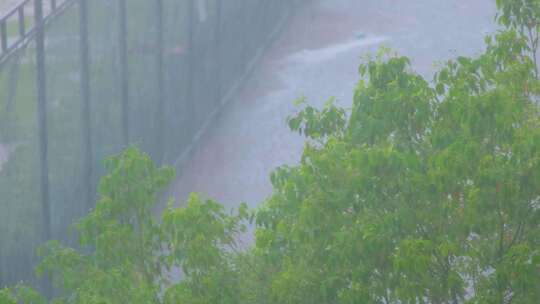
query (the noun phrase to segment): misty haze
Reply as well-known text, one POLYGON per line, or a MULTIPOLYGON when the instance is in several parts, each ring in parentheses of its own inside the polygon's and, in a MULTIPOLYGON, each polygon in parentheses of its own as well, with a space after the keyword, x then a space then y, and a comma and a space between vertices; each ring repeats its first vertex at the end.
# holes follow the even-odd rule
POLYGON ((540 0, 0 0, 0 304, 37 303, 188 303, 261 304, 265 303, 490 304, 540 304, 540 0))

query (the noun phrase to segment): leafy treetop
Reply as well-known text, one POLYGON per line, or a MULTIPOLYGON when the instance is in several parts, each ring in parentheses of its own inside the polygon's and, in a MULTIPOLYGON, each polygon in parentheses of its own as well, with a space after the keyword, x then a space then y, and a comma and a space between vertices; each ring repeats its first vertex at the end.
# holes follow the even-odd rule
MULTIPOLYGON (((172 169, 156 167, 147 156, 132 148, 109 160, 110 173, 102 180, 97 208, 77 224, 82 250, 64 247, 52 241, 43 250, 44 259, 38 271, 51 275, 63 294, 54 303, 307 303, 465 303, 536 304, 540 298, 540 118, 538 105, 540 90, 537 60, 540 2, 533 0, 497 0, 500 11, 498 19, 505 29, 486 39, 486 52, 475 58, 460 57, 444 64, 431 82, 412 71, 409 59, 384 51, 359 66, 360 77, 350 112, 338 107, 331 100, 320 111, 300 101, 304 108, 288 121, 290 128, 308 137, 300 163, 294 167, 282 166, 271 175, 274 193, 258 210, 250 211, 243 204, 237 211, 229 213, 218 203, 193 194, 184 208, 173 208, 171 204, 158 222, 151 211, 159 193, 173 178, 172 169), (255 245, 241 251, 235 243, 249 221, 255 225, 255 245), (181 280, 170 280, 171 273, 181 273, 181 280)), ((30 303, 40 303, 31 290, 21 289, 0 291, 0 303, 15 303, 16 299, 30 303)))

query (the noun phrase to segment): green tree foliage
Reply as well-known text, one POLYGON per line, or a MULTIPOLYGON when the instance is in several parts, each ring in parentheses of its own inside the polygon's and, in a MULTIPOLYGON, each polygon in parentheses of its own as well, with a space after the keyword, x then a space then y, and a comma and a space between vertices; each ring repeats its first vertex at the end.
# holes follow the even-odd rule
POLYGON ((94 211, 76 225, 82 248, 87 250, 78 251, 71 248, 66 248, 55 242, 51 242, 41 250, 41 255, 46 256, 38 269, 38 273, 50 273, 55 282, 65 293, 65 297, 58 299, 57 303, 152 303, 160 289, 158 277, 160 270, 159 261, 155 253, 161 249, 160 232, 151 214, 151 209, 157 198, 158 192, 172 180, 173 172, 169 169, 157 169, 148 157, 131 147, 120 156, 111 158, 108 162, 110 173, 102 179, 99 189, 100 198, 94 211))
POLYGON ((45 304, 46 302, 45 298, 40 295, 36 292, 30 288, 23 286, 19 286, 14 288, 10 289, 5 288, 0 290, 0 304, 13 304, 24 303, 41 304, 45 304))
POLYGON ((408 59, 384 52, 374 59, 370 59, 358 69, 363 79, 358 83, 350 116, 346 118, 344 111, 330 104, 320 111, 308 106, 290 121, 290 127, 313 139, 306 145, 300 166, 278 169, 273 176, 274 194, 257 214, 257 243, 253 253, 263 260, 268 284, 262 288, 272 303, 537 303, 540 298, 540 124, 538 108, 539 85, 536 58, 540 1, 498 1, 502 13, 497 19, 508 28, 486 39, 486 52, 476 58, 460 57, 444 64, 431 83, 412 71, 408 59))
MULTIPOLYGON (((172 202, 158 222, 153 214, 153 206, 162 190, 173 178, 172 169, 156 168, 149 158, 132 147, 109 161, 110 173, 101 181, 99 201, 95 210, 77 224, 82 250, 63 247, 55 241, 43 248, 44 259, 38 271, 51 275, 63 294, 55 303, 295 303, 415 303, 536 304, 540 298, 540 117, 539 108, 540 86, 536 56, 540 15, 540 1, 499 0, 501 12, 497 19, 506 29, 486 39, 486 52, 475 58, 460 57, 445 63, 430 82, 412 71, 408 59, 383 51, 375 58, 370 58, 358 68, 361 76, 350 112, 338 107, 330 100, 321 111, 299 101, 305 107, 288 121, 290 128, 308 137, 300 163, 296 166, 279 168, 271 175, 274 193, 258 210, 251 212, 243 205, 235 213, 229 213, 217 203, 192 194, 185 207, 174 208, 172 202), (252 247, 242 250, 235 244, 248 222, 255 226, 255 242, 252 247), (181 280, 170 280, 171 274, 179 274, 181 280)), ((0 302, 13 303, 22 296, 18 289, 0 291, 0 302)))
MULTIPOLYGON (((38 274, 48 274, 63 295, 55 299, 53 303, 86 303, 90 304, 121 303, 237 303, 238 278, 231 261, 236 248, 236 235, 246 228, 242 223, 248 216, 247 209, 243 204, 237 215, 227 214, 222 206, 210 200, 203 200, 198 196, 192 195, 185 208, 173 208, 172 203, 164 213, 161 222, 156 222, 153 210, 160 193, 170 182, 174 176, 173 170, 169 168, 157 168, 148 156, 133 148, 129 148, 120 155, 111 158, 107 163, 109 174, 102 179, 99 189, 100 198, 95 209, 75 225, 80 241, 80 250, 65 247, 55 241, 50 242, 39 251, 44 258, 38 269, 38 274), (183 272, 182 282, 170 282, 169 277, 175 271, 183 272)), ((19 288, 14 291, 5 290, 0 293, 0 299, 11 304, 16 298, 26 303, 40 303, 19 292, 28 290, 19 288)))
MULTIPOLYGON (((448 63, 435 77, 434 87, 410 70, 407 58, 390 56, 370 60, 360 68, 363 79, 358 85, 350 118, 342 129, 333 130, 323 140, 317 135, 306 145, 300 166, 279 169, 273 176, 274 195, 257 214, 257 242, 255 252, 265 258, 272 277, 266 289, 273 303, 534 303, 540 299, 540 124, 536 100, 539 82, 534 76, 534 64, 519 45, 519 37, 512 32, 498 34, 488 45, 486 54, 474 59, 462 58, 448 63), (511 52, 500 44, 511 43, 517 48, 511 52)), ((302 130, 312 125, 327 125, 328 113, 339 113, 331 106, 316 114, 309 106, 292 121, 293 127, 302 130)))
POLYGON ((270 302, 289 303, 536 303, 540 297, 540 125, 538 109, 539 84, 536 58, 540 9, 539 1, 497 1, 502 10, 498 20, 508 28, 486 39, 486 52, 476 58, 460 57, 444 64, 431 83, 412 71, 408 59, 384 52, 374 59, 370 59, 358 69, 363 79, 358 83, 350 116, 331 104, 319 111, 308 106, 289 122, 291 127, 313 140, 306 145, 300 166, 278 169, 273 177, 274 195, 257 214, 257 243, 254 252, 264 258, 267 272, 271 277, 265 289, 270 302))
POLYGON ((509 29, 519 34, 520 38, 527 43, 523 46, 529 54, 535 66, 535 74, 538 79, 540 71, 538 64, 538 52, 540 44, 540 2, 536 0, 496 0, 497 5, 501 12, 496 16, 499 23, 509 29))

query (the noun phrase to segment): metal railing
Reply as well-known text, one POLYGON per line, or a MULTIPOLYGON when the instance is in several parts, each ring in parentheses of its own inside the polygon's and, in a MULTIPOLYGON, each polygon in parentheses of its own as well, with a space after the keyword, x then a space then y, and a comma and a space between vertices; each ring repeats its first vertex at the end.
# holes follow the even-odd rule
POLYGON ((161 164, 175 164, 185 156, 216 115, 238 88, 264 49, 277 33, 297 4, 305 0, 24 0, 0 19, 0 287, 30 278, 37 259, 33 253, 37 245, 52 238, 70 241, 70 236, 64 232, 71 223, 91 209, 95 201, 98 180, 105 171, 102 160, 130 145, 136 145, 161 164))
MULTIPOLYGON (((34 16, 34 12, 36 0, 23 0, 2 16, 0 18, 0 66, 7 60, 8 56, 23 46, 33 38, 35 33, 35 20, 27 18, 34 16), (15 36, 9 31, 16 31, 15 36)), ((73 4, 76 0, 46 0, 46 2, 37 2, 44 7, 41 8, 44 13, 43 21, 47 22, 57 14, 61 13, 69 4, 73 4)))

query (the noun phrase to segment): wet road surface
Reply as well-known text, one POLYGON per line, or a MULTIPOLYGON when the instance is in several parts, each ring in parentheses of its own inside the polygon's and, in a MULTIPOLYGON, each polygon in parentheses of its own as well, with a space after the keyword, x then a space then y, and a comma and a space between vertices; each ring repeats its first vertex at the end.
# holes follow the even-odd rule
POLYGON ((280 165, 298 163, 305 139, 287 130, 286 118, 296 112, 293 100, 304 95, 312 105, 320 106, 331 96, 336 97, 338 104, 347 107, 351 106, 353 90, 358 79, 357 68, 365 54, 375 54, 381 45, 387 46, 412 59, 413 67, 421 74, 431 78, 436 63, 461 55, 474 55, 483 50, 483 38, 485 34, 497 30, 494 22, 495 6, 492 0, 315 0, 298 11, 277 41, 271 46, 234 102, 230 103, 204 138, 175 183, 173 190, 175 196, 182 202, 192 192, 200 192, 230 207, 234 207, 243 202, 254 208, 271 194, 270 172, 280 165))

